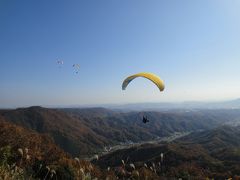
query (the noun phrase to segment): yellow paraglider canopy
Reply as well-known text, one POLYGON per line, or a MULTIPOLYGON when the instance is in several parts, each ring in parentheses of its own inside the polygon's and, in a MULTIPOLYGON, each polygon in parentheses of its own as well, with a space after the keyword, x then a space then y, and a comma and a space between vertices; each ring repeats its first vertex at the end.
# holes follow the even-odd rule
POLYGON ((154 83, 159 89, 161 91, 163 91, 165 87, 164 82, 156 75, 152 73, 143 72, 141 73, 135 74, 128 77, 123 81, 122 86, 122 90, 125 90, 129 83, 134 79, 138 77, 143 77, 148 79, 154 83))

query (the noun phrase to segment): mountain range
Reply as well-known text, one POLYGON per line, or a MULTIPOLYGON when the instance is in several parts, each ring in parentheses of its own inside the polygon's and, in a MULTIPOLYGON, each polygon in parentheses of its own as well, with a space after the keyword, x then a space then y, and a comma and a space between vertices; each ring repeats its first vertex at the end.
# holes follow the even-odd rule
MULTIPOLYGON (((129 178, 138 172, 144 177, 151 179, 163 179, 170 178, 195 179, 210 178, 225 179, 236 175, 240 175, 240 138, 239 124, 240 118, 240 110, 236 109, 203 109, 185 110, 181 109, 157 111, 132 111, 126 112, 103 108, 63 108, 57 109, 34 106, 35 107, 13 109, 9 110, 0 110, 0 152, 8 153, 10 150, 14 155, 8 160, 10 164, 14 159, 19 166, 27 168, 31 165, 31 172, 37 177, 45 177, 48 172, 47 165, 50 164, 57 172, 58 179, 70 177, 78 176, 79 172, 79 164, 71 157, 77 157, 82 158, 91 157, 95 154, 100 154, 99 159, 92 160, 92 166, 90 162, 81 162, 82 166, 84 167, 96 177, 110 177, 129 178), (190 134, 172 141, 157 141, 164 137, 168 137, 177 132, 190 134), (22 159, 16 152, 20 149, 27 149, 30 159, 21 163, 22 159), (122 144, 126 144, 125 148, 116 149, 103 153, 105 147, 111 147, 122 144), (142 119, 143 115, 148 117, 150 122, 146 124, 142 123, 142 119), (47 166, 38 174, 39 163, 42 163, 47 166), (126 174, 119 175, 119 168, 123 168, 126 174), (134 169, 129 165, 134 163, 134 169), (111 170, 108 172, 109 166, 111 170)), ((0 155, 0 163, 5 162, 0 155)))
POLYGON ((125 104, 113 105, 115 104, 109 105, 102 105, 102 107, 104 107, 116 110, 129 111, 135 111, 150 110, 154 111, 163 110, 184 109, 188 109, 186 110, 193 109, 240 109, 240 99, 233 99, 235 100, 217 101, 194 101, 174 102, 159 102, 139 103, 135 103, 125 104))
POLYGON ((110 146, 131 141, 136 142, 150 140, 161 137, 165 137, 175 132, 186 132, 212 128, 224 123, 238 119, 240 116, 240 111, 236 110, 211 110, 183 112, 182 111, 162 112, 140 111, 142 112, 129 112, 123 113, 110 110, 104 108, 70 109, 52 109, 40 107, 31 107, 27 108, 20 108, 12 110, 1 110, 0 115, 7 121, 42 134, 46 134, 52 138, 54 142, 67 152, 75 156, 87 157, 100 151, 106 146, 110 146), (142 116, 145 115, 150 119, 150 123, 146 124, 142 124, 142 116))

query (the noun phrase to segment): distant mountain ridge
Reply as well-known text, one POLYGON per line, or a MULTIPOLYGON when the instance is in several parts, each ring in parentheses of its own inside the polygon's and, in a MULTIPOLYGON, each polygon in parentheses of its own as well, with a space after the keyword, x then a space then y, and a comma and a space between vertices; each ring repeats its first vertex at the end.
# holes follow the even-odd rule
POLYGON ((227 122, 235 121, 239 121, 240 114, 240 110, 215 110, 183 111, 156 112, 152 111, 130 112, 125 113, 111 110, 105 108, 63 109, 52 109, 34 106, 35 107, 21 108, 14 110, 0 110, 0 114, 5 120, 28 129, 33 130, 39 133, 49 135, 54 141, 58 145, 67 152, 75 156, 89 156, 99 151, 103 150, 105 146, 111 146, 117 144, 131 141, 135 142, 151 140, 160 137, 165 137, 170 135, 175 132, 185 132, 215 128, 227 122), (146 124, 142 124, 142 116, 144 115, 148 116, 150 122, 146 124))
POLYGON ((65 112, 74 116, 77 116, 83 118, 87 118, 102 117, 106 117, 113 116, 119 114, 117 111, 113 111, 113 110, 101 107, 93 107, 91 108, 62 108, 58 109, 61 110, 65 112))
POLYGON ((137 103, 118 105, 106 105, 102 107, 104 107, 112 109, 121 109, 126 111, 133 110, 137 111, 144 110, 162 110, 181 109, 240 109, 240 97, 239 99, 222 101, 203 102, 199 101, 195 101, 175 102, 162 102, 156 103, 158 102, 148 103, 137 103))

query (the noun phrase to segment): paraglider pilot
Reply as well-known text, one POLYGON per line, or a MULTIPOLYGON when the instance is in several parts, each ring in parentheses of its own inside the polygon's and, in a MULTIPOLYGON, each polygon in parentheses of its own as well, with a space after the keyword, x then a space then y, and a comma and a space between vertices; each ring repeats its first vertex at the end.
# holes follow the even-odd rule
POLYGON ((150 121, 148 119, 147 116, 145 117, 144 115, 143 118, 143 123, 146 123, 150 121))

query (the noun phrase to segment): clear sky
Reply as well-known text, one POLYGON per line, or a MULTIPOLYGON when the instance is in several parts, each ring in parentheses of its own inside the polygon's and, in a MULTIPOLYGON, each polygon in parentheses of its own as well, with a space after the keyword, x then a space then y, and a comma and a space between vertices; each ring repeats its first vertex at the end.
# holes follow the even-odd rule
POLYGON ((119 103, 156 102, 199 100, 219 100, 240 98, 240 0, 128 0, 78 0, 74 1, 48 0, 35 1, 31 0, 0 0, 0 107, 14 107, 36 105, 65 105, 119 103), (152 83, 144 79, 137 79, 129 85, 126 91, 121 91, 121 84, 124 78, 134 73, 143 71, 155 73, 165 81, 166 89, 162 94, 152 83), (74 73, 72 66, 75 62, 81 66, 78 74, 74 73), (64 64, 60 69, 56 63, 58 59, 63 60, 64 64))

